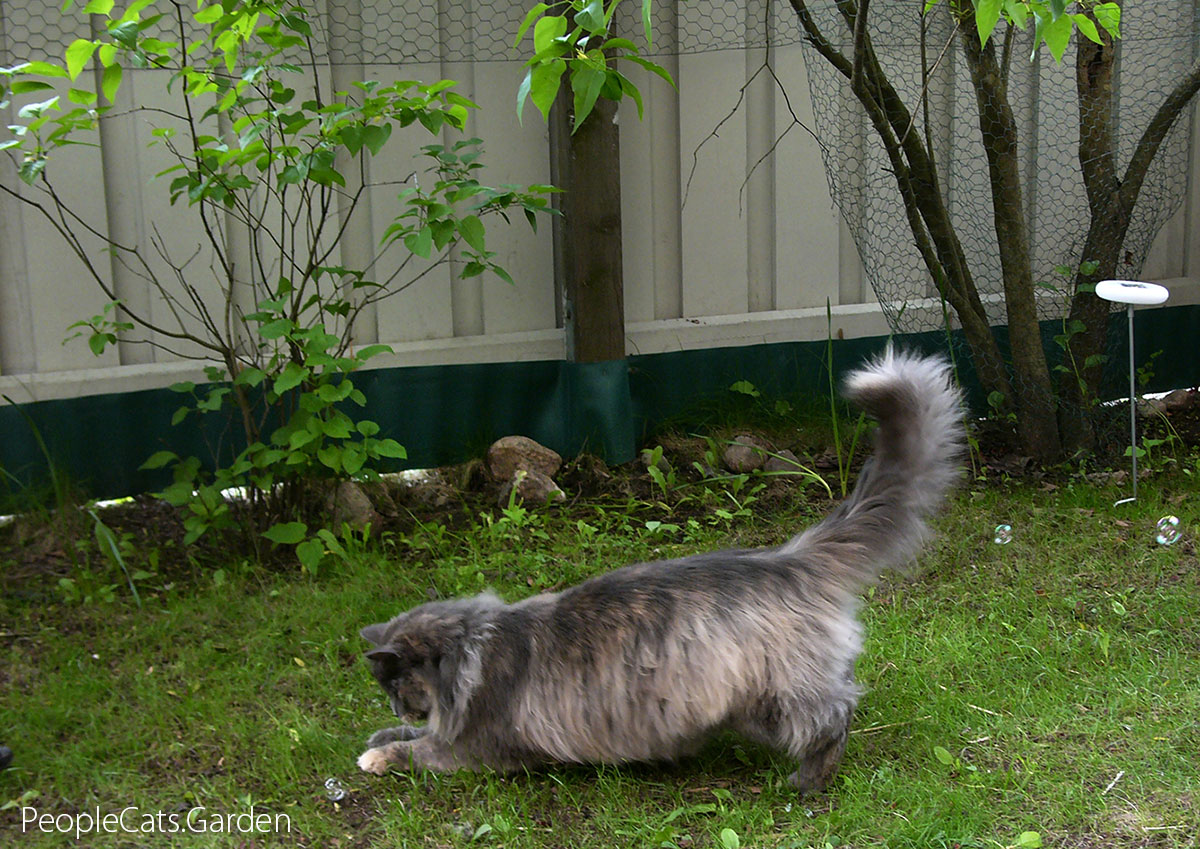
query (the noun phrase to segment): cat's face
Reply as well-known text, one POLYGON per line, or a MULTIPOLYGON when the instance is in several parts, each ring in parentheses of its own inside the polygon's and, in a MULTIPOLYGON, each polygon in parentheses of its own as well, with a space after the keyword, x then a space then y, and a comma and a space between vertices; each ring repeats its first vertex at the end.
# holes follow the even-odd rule
POLYGON ((367 656, 372 666, 372 670, 388 698, 392 709, 396 716, 405 722, 423 721, 428 718, 432 706, 433 692, 427 677, 429 670, 425 669, 425 664, 417 665, 405 663, 405 659, 392 651, 389 646, 371 651, 367 656))
POLYGON ((365 654, 374 676, 385 692, 395 715, 407 722, 427 719, 435 696, 433 686, 436 679, 436 666, 432 648, 428 641, 416 638, 408 626, 410 615, 404 615, 390 622, 367 626, 360 631, 361 635, 375 646, 365 654))

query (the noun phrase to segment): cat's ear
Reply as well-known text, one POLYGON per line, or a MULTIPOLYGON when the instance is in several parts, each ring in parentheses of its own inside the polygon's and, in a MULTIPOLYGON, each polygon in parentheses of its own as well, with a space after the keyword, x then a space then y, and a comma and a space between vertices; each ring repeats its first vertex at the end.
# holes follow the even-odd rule
POLYGON ((385 634, 387 623, 375 623, 363 627, 360 631, 360 636, 377 647, 386 643, 385 634))
POLYGON ((392 678, 399 672, 402 666, 402 660, 396 650, 390 646, 382 646, 366 651, 365 656, 371 663, 378 673, 377 677, 384 678, 392 678))

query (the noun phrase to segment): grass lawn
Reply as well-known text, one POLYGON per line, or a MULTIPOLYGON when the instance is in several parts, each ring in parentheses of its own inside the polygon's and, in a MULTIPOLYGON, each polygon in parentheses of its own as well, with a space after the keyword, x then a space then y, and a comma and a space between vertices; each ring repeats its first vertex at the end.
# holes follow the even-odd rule
POLYGON ((801 799, 786 785, 789 763, 730 735, 716 738, 698 757, 666 766, 574 767, 510 776, 487 774, 368 776, 354 762, 370 732, 394 723, 363 661, 358 628, 434 596, 473 593, 491 586, 509 601, 633 561, 730 546, 778 543, 829 507, 811 488, 742 511, 709 509, 725 496, 684 509, 637 500, 578 501, 567 510, 499 513, 392 533, 353 548, 346 561, 316 577, 244 565, 141 578, 139 610, 117 573, 113 600, 64 602, 53 584, 10 586, 0 601, 0 742, 13 747, 16 760, 0 782, 0 843, 24 846, 86 846, 713 847, 941 846, 1196 847, 1200 830, 1200 578, 1195 546, 1200 520, 1196 479, 1177 470, 1147 482, 1137 505, 1112 506, 1123 490, 1063 476, 1056 484, 986 482, 964 487, 938 521, 938 535, 912 576, 890 576, 868 592, 862 615, 869 635, 857 672, 866 687, 842 770, 827 794, 801 799), (192 824, 208 831, 178 835, 120 832, 67 835, 21 823, 31 807, 40 815, 126 812, 122 826, 163 828, 200 806, 192 824), (1155 523, 1167 513, 1179 515, 1184 538, 1169 547, 1155 542, 1155 523), (251 808, 288 832, 241 833, 251 808), (1002 521, 1014 527, 1011 544, 993 543, 993 528, 1002 521), (325 796, 330 777, 348 792, 339 804, 325 796))

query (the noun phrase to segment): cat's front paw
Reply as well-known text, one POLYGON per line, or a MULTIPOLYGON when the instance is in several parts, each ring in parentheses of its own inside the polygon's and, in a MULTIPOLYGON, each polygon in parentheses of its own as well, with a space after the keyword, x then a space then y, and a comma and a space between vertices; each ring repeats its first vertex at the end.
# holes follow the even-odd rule
POLYGON ((367 750, 360 755, 357 762, 359 768, 366 772, 377 775, 384 775, 389 769, 392 762, 383 748, 375 747, 367 750))

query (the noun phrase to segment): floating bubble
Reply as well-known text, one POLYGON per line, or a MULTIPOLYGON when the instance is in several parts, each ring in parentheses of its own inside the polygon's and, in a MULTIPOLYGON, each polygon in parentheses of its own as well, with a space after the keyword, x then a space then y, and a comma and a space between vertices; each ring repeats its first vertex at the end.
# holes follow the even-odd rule
POLYGON ((330 777, 325 782, 325 792, 328 799, 333 802, 339 802, 343 800, 347 797, 348 793, 336 777, 330 777))
POLYGON ((995 527, 994 534, 994 543, 1002 545, 1012 542, 1012 527, 1008 524, 1000 524, 995 527))
POLYGON ((1169 515, 1160 519, 1157 524, 1157 530, 1156 541, 1162 545, 1171 545, 1178 541, 1181 537, 1181 533, 1179 529, 1179 518, 1173 515, 1169 515))

